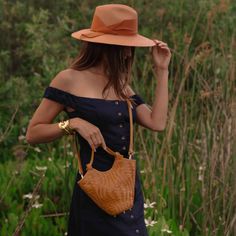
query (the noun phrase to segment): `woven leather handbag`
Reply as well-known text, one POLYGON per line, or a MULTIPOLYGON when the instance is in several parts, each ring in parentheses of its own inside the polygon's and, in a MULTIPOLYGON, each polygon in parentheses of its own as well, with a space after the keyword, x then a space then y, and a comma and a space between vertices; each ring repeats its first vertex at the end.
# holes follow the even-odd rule
POLYGON ((115 159, 112 166, 109 170, 105 171, 100 171, 92 167, 94 159, 94 148, 92 148, 91 157, 90 162, 86 164, 86 169, 87 171, 84 175, 83 172, 80 156, 78 148, 78 141, 77 136, 78 135, 74 134, 74 143, 78 160, 78 168, 81 178, 77 183, 86 194, 102 209, 107 213, 115 217, 116 215, 125 211, 133 207, 134 202, 135 186, 136 165, 136 161, 133 157, 133 130, 132 105, 129 99, 126 99, 128 105, 130 125, 130 142, 129 147, 128 158, 126 158, 121 154, 112 150, 108 147, 104 150, 108 153, 112 155, 115 159))

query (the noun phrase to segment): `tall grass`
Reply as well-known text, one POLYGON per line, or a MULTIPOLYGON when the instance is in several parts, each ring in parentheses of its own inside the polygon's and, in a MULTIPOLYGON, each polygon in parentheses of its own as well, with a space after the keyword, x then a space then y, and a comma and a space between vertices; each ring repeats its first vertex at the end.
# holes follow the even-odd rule
MULTIPOLYGON (((235 48, 236 2, 228 0, 194 1, 193 0, 165 1, 161 0, 148 2, 142 0, 138 1, 118 1, 134 7, 139 12, 139 33, 167 42, 172 52, 169 79, 169 106, 167 128, 162 132, 156 133, 137 125, 135 127, 135 149, 141 172, 144 194, 147 207, 145 207, 145 218, 153 222, 153 226, 148 226, 149 235, 171 235, 232 236, 236 234, 236 207, 235 203, 236 195, 235 181, 236 165, 236 98, 235 67, 236 57, 235 48)), ((29 119, 41 100, 44 89, 57 72, 66 68, 71 58, 77 54, 77 43, 70 38, 70 33, 76 30, 90 25, 94 7, 108 1, 87 1, 75 2, 68 0, 53 6, 49 1, 35 2, 28 0, 27 3, 18 1, 14 4, 4 0, 0 0, 1 33, 0 37, 1 79, 0 94, 1 98, 0 135, 1 154, 0 173, 0 235, 18 235, 18 232, 24 235, 63 235, 66 231, 70 199, 73 187, 77 163, 66 137, 48 144, 28 145, 25 140, 25 134, 29 119), (48 167, 43 175, 40 166, 48 167), (31 197, 22 197, 36 190, 31 197)), ((151 67, 151 59, 147 49, 137 49, 133 73, 133 89, 142 96, 148 105, 152 106, 155 88, 158 84, 151 67)), ((65 114, 61 114, 57 119, 63 118, 65 114)))

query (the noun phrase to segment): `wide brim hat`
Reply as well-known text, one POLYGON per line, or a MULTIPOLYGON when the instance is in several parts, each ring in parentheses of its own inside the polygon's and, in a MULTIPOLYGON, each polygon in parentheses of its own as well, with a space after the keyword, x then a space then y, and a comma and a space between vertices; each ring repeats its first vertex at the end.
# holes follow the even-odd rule
POLYGON ((76 39, 91 42, 118 45, 126 46, 143 47, 150 47, 156 45, 155 41, 144 36, 138 33, 138 15, 135 9, 134 9, 129 6, 121 4, 107 4, 105 5, 101 5, 96 7, 93 17, 92 23, 90 28, 82 29, 78 31, 72 33, 71 36, 76 39))

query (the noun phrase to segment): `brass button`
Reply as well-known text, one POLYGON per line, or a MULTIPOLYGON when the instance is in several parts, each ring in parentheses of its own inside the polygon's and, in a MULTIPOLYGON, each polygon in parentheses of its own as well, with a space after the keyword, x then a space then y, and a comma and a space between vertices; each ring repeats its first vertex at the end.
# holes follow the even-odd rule
POLYGON ((139 233, 140 232, 139 229, 136 229, 136 233, 139 233))
POLYGON ((121 116, 123 114, 120 112, 118 112, 118 115, 121 116))
POLYGON ((134 217, 134 215, 129 216, 133 219, 134 217))
POLYGON ((117 102, 116 100, 115 104, 119 104, 118 100, 117 102))
POLYGON ((122 149, 125 150, 126 150, 126 147, 124 145, 122 149))
POLYGON ((118 125, 121 127, 123 127, 123 124, 118 125))
POLYGON ((125 140, 125 136, 122 136, 121 139, 124 140, 125 140))

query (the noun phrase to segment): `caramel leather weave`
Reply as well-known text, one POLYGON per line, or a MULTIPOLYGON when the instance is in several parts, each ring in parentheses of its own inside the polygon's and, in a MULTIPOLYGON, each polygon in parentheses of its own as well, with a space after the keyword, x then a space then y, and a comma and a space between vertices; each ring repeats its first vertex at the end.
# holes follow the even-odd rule
POLYGON ((79 172, 82 178, 77 182, 83 191, 103 210, 110 215, 115 216, 120 213, 129 209, 133 206, 134 202, 135 186, 136 164, 136 160, 132 159, 133 155, 133 124, 132 113, 131 109, 132 105, 129 99, 126 99, 128 105, 130 124, 130 134, 129 157, 125 158, 122 154, 114 151, 108 147, 105 150, 115 158, 114 162, 112 166, 109 170, 105 171, 100 171, 92 167, 93 162, 94 158, 94 150, 92 147, 91 158, 90 162, 86 164, 87 168, 87 172, 83 176, 83 171, 81 163, 80 155, 78 149, 78 142, 76 133, 73 135, 74 139, 74 145, 77 153, 78 159, 78 166, 79 172))

